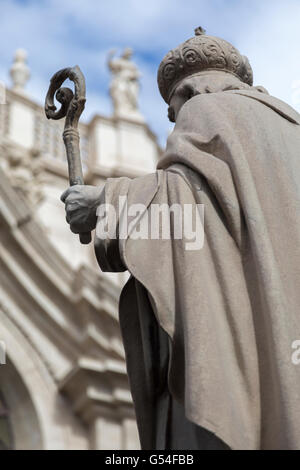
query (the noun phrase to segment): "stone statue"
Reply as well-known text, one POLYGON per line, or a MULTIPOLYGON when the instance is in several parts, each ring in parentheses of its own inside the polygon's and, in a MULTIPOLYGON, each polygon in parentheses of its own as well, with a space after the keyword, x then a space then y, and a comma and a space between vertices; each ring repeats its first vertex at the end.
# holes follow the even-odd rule
POLYGON ((110 93, 113 101, 114 111, 114 116, 124 118, 131 119, 139 121, 143 121, 143 118, 138 109, 138 105, 139 83, 140 73, 138 69, 131 59, 133 52, 131 48, 126 48, 121 56, 121 57, 113 59, 115 52, 114 50, 111 51, 108 58, 108 64, 109 68, 112 73, 112 80, 110 86, 110 93))
POLYGON ((39 204, 43 201, 44 197, 43 189, 44 177, 40 151, 36 148, 26 151, 23 149, 10 145, 6 145, 2 153, 6 158, 7 166, 6 170, 11 183, 13 187, 27 202, 31 208, 36 209, 39 204))
POLYGON ((17 49, 15 55, 14 62, 10 70, 10 74, 12 79, 13 85, 13 90, 20 93, 24 91, 25 86, 28 81, 30 77, 30 72, 29 68, 27 64, 27 54, 26 50, 22 49, 17 49))
POLYGON ((71 230, 79 234, 95 229, 95 253, 102 271, 118 272, 128 270, 132 275, 121 293, 119 311, 128 372, 136 413, 142 449, 300 449, 300 371, 292 361, 293 346, 299 337, 300 313, 300 182, 300 115, 287 104, 271 96, 261 87, 254 87, 252 70, 247 58, 228 42, 205 34, 203 28, 197 28, 196 35, 167 54, 158 69, 158 83, 161 94, 169 107, 169 118, 176 123, 155 173, 132 179, 125 177, 108 179, 103 189, 79 185, 69 188, 62 196, 71 230), (168 232, 163 230, 161 219, 167 220, 168 232), (196 218, 204 208, 204 218, 196 218), (205 234, 201 240, 201 226, 205 234))

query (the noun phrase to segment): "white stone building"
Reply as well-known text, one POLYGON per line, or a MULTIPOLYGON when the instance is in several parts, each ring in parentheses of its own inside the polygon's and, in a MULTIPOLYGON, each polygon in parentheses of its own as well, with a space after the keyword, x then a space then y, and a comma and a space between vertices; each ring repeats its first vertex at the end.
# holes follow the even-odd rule
MULTIPOLYGON (((0 106, 0 339, 6 347, 6 364, 0 366, 0 448, 27 449, 139 449, 134 413, 126 373, 123 348, 118 323, 118 299, 121 286, 124 282, 124 274, 102 274, 96 264, 92 245, 81 246, 77 237, 71 233, 65 221, 64 207, 59 198, 68 185, 67 167, 62 137, 63 121, 47 121, 42 107, 27 96, 24 87, 30 76, 24 51, 18 51, 11 72, 13 87, 6 90, 6 101, 0 106)), ((115 110, 114 117, 97 115, 89 122, 80 124, 81 147, 86 184, 102 185, 106 177, 125 176, 133 177, 154 170, 160 151, 157 140, 136 108, 131 114, 127 106, 127 116, 115 110)), ((110 89, 115 104, 117 95, 110 89)))

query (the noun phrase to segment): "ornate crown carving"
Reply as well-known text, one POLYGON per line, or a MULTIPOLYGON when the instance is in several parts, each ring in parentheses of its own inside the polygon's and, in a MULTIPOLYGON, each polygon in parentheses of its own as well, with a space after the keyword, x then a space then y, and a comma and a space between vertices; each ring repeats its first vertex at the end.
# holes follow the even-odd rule
POLYGON ((210 70, 216 70, 228 72, 236 76, 243 82, 251 86, 253 85, 253 72, 250 64, 246 56, 242 56, 237 49, 225 40, 211 36, 206 35, 203 28, 199 27, 195 29, 195 37, 186 41, 175 49, 170 51, 164 58, 161 63, 158 70, 158 84, 160 92, 165 101, 169 104, 170 100, 175 88, 181 80, 189 76, 202 72, 210 70))

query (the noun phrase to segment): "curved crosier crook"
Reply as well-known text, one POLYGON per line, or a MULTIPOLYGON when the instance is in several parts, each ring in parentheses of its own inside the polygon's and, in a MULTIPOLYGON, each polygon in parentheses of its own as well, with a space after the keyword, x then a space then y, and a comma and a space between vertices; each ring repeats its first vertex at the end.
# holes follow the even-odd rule
MULTIPOLYGON (((58 120, 62 118, 66 117, 63 135, 63 139, 65 144, 68 164, 70 186, 79 185, 84 185, 82 168, 80 154, 78 124, 81 115, 84 109, 86 100, 85 96, 86 92, 85 81, 84 76, 79 67, 75 67, 62 69, 54 74, 50 80, 50 84, 45 101, 45 112, 48 119, 58 120), (67 78, 74 82, 75 92, 68 88, 61 88, 61 86, 67 78), (54 103, 54 97, 62 105, 58 111, 54 103)), ((80 240, 82 244, 89 244, 91 241, 91 232, 80 234, 80 240)))

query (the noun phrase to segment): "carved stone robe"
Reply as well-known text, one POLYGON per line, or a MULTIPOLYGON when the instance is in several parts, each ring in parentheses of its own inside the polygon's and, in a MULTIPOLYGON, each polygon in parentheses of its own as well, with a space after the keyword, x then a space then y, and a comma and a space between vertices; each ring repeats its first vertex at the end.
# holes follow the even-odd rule
POLYGON ((127 196, 128 204, 139 203, 146 207, 143 217, 147 216, 152 204, 204 204, 204 222, 205 240, 202 250, 190 251, 185 249, 186 240, 135 240, 130 237, 95 241, 98 262, 104 271, 122 271, 128 269, 132 275, 120 297, 120 322, 125 347, 127 366, 136 412, 142 447, 146 449, 174 448, 286 449, 300 449, 300 367, 292 363, 293 345, 300 335, 300 117, 291 107, 267 94, 251 89, 246 91, 230 91, 196 96, 187 102, 181 109, 173 132, 155 173, 134 179, 122 178, 108 180, 103 191, 103 200, 117 208, 120 195, 127 196))

